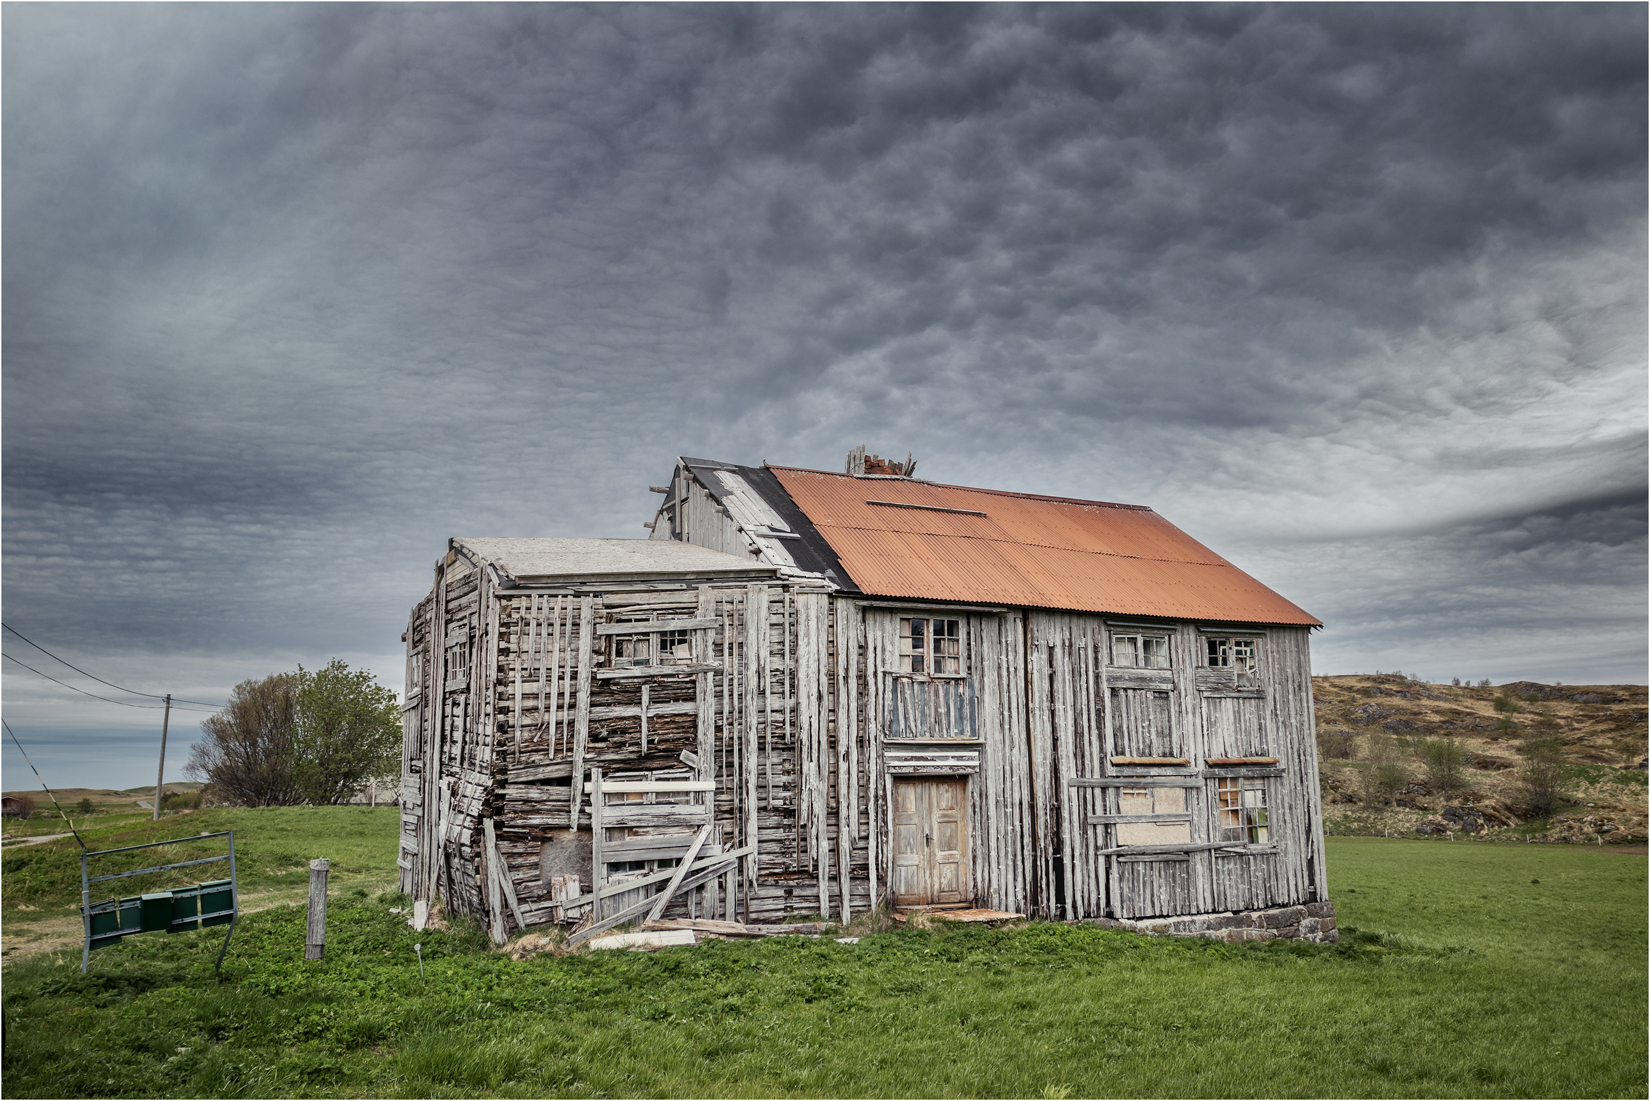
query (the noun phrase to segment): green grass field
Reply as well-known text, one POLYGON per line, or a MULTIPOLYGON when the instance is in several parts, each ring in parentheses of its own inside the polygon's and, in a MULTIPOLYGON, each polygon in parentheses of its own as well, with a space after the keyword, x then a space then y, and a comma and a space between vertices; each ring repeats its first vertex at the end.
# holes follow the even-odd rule
MULTIPOLYGON (((1050 924, 1003 930, 961 927, 874 934, 853 945, 801 938, 515 960, 489 949, 473 928, 415 934, 389 908, 405 901, 358 884, 334 889, 325 963, 303 962, 303 908, 281 905, 243 918, 219 982, 210 969, 221 934, 145 935, 95 954, 90 975, 78 975, 79 950, 24 958, 5 968, 5 1089, 7 1096, 752 1096, 1646 1096, 1646 858, 1577 847, 1334 838, 1330 844, 1331 885, 1347 940, 1339 946, 1228 946, 1050 924), (423 944, 427 972, 421 980, 413 943, 423 944)), ((249 828, 248 848, 308 853, 268 825, 249 828)), ((236 812, 275 821, 305 813, 308 836, 345 807, 312 811, 236 812)))

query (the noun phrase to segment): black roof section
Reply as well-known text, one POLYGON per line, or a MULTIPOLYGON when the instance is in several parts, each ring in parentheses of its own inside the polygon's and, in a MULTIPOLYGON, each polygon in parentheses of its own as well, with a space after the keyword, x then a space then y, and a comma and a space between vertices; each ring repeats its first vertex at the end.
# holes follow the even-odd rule
POLYGON ((840 562, 836 553, 767 467, 751 467, 719 461, 682 456, 680 461, 718 502, 722 504, 726 491, 718 479, 700 476, 700 471, 726 470, 737 474, 775 511, 791 530, 802 537, 798 540, 785 540, 783 545, 800 569, 823 575, 845 592, 860 591, 840 562))

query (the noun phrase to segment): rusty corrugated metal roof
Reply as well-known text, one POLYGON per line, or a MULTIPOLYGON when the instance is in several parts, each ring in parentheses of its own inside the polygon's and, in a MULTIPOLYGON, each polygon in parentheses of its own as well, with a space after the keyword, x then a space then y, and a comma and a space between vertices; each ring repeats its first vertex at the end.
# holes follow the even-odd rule
POLYGON ((1118 614, 1257 624, 1321 625, 1318 620, 1144 507, 950 486, 893 478, 869 478, 784 467, 770 467, 779 482, 828 543, 862 592, 880 596, 1002 604, 1118 614))

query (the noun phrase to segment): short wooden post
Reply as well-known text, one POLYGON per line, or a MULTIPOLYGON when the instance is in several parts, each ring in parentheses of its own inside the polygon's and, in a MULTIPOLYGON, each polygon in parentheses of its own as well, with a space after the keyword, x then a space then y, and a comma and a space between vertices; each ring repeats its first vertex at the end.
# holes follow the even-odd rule
POLYGON ((325 935, 328 873, 329 861, 324 858, 311 860, 305 955, 306 960, 323 960, 325 935))

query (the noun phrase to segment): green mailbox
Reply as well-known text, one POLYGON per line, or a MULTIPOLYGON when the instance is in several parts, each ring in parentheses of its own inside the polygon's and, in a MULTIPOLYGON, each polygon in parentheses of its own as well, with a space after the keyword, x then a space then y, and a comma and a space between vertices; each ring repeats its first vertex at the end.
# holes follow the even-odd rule
POLYGON ((217 925, 229 925, 216 965, 220 969, 237 917, 237 884, 233 831, 223 832, 81 854, 82 906, 85 935, 81 972, 86 972, 91 950, 118 943, 127 935, 152 931, 184 932, 217 925), (196 885, 95 902, 91 902, 91 885, 134 876, 142 876, 218 862, 228 861, 229 878, 202 882, 196 885), (228 853, 223 856, 196 859, 94 876, 90 875, 89 859, 186 842, 195 843, 216 837, 228 838, 228 853))

